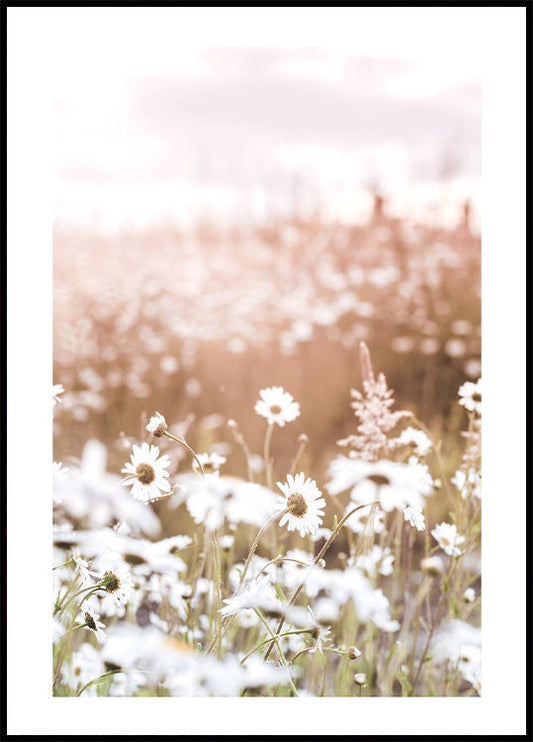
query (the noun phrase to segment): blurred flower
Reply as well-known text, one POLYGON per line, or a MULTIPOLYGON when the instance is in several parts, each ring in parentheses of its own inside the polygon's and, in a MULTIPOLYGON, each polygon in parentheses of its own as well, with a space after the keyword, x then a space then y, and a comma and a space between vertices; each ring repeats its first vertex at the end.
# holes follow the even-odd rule
POLYGON ((355 561, 356 566, 364 571, 369 577, 374 578, 379 574, 387 576, 393 573, 393 563, 395 558, 389 547, 382 549, 379 545, 374 544, 370 551, 357 557, 355 561))
POLYGON ((433 575, 439 575, 444 574, 445 570, 444 562, 440 556, 436 555, 422 559, 421 564, 421 569, 433 575))
POLYGON ((162 493, 169 493, 171 489, 168 479, 169 474, 166 470, 171 462, 166 454, 159 459, 159 448, 144 443, 140 446, 132 445, 131 463, 126 463, 121 472, 128 475, 121 481, 124 486, 132 486, 132 493, 133 497, 144 502, 160 497, 162 493))
POLYGON ((405 521, 409 522, 411 526, 415 527, 419 531, 425 531, 425 519, 423 513, 416 509, 411 506, 407 506, 404 510, 404 517, 405 521))
POLYGON ((471 587, 467 588, 466 588, 463 594, 463 598, 464 602, 469 603, 471 603, 475 601, 476 595, 475 590, 471 587))
POLYGON ((407 353, 412 351, 415 344, 414 339, 408 336, 399 336, 392 339, 391 348, 394 352, 399 353, 407 353))
POLYGON ((458 556, 462 553, 458 546, 464 542, 465 538, 457 534, 457 529, 455 524, 444 523, 437 524, 431 532, 441 548, 450 556, 458 556))
MULTIPOLYGON (((227 462, 226 456, 222 456, 215 452, 210 453, 204 453, 196 454, 203 468, 205 474, 218 475, 221 466, 227 462)), ((197 471, 199 471, 199 466, 195 460, 193 463, 193 468, 197 471)))
POLYGON ((473 467, 470 467, 467 472, 461 469, 456 471, 453 478, 450 480, 459 491, 463 499, 466 499, 469 492, 475 497, 481 498, 481 475, 479 471, 473 467))
POLYGON ((97 577, 97 573, 89 568, 89 564, 87 560, 82 557, 78 551, 73 551, 72 558, 74 562, 74 570, 81 580, 82 585, 89 585, 94 583, 93 577, 97 577))
MULTIPOLYGON (((99 677, 105 670, 103 659, 97 649, 88 643, 84 643, 77 651, 73 653, 70 662, 63 665, 61 672, 62 681, 75 690, 82 687, 91 681, 99 677)), ((97 691, 96 685, 92 685, 83 692, 87 696, 97 696, 97 691)))
POLYGON ((161 358, 160 363, 160 367, 163 372, 170 375, 176 372, 179 368, 179 362, 174 356, 166 355, 161 358))
POLYGON ((307 533, 313 534, 321 524, 324 513, 322 509, 326 504, 314 480, 305 477, 305 473, 301 472, 294 477, 288 473, 286 483, 276 482, 279 488, 286 497, 279 497, 279 509, 283 511, 287 510, 281 518, 279 525, 283 526, 286 522, 289 531, 298 530, 302 537, 307 533))
POLYGON ((458 393, 460 398, 459 402, 466 410, 475 412, 476 414, 481 415, 482 392, 481 389, 481 378, 479 378, 477 382, 465 382, 459 389, 458 393))
POLYGON ((332 477, 327 487, 330 494, 338 494, 352 486, 351 497, 354 503, 365 504, 378 501, 383 509, 388 512, 396 508, 401 509, 409 505, 419 510, 423 509, 425 497, 431 494, 433 489, 433 482, 427 467, 421 464, 413 456, 406 465, 382 459, 374 463, 338 456, 331 464, 329 472, 332 477))
POLYGON ((432 441, 422 430, 416 429, 410 426, 403 430, 400 435, 394 442, 400 445, 412 446, 416 454, 420 456, 426 456, 432 448, 432 441))
POLYGON ((440 345, 439 340, 433 337, 428 337, 420 341, 420 351, 425 355, 431 355, 436 353, 439 351, 440 345))
POLYGON ((288 422, 295 420, 300 415, 300 407, 291 394, 287 392, 281 387, 271 387, 260 390, 260 395, 261 399, 256 403, 255 408, 256 413, 267 419, 269 425, 276 424, 282 427, 288 422))
POLYGON ((453 338, 448 340, 446 344, 444 349, 447 354, 452 358, 459 358, 465 355, 466 351, 466 345, 464 341, 458 338, 453 338))
POLYGON ((355 673, 354 676, 354 682, 358 685, 362 686, 365 685, 366 681, 366 674, 364 673, 355 673))

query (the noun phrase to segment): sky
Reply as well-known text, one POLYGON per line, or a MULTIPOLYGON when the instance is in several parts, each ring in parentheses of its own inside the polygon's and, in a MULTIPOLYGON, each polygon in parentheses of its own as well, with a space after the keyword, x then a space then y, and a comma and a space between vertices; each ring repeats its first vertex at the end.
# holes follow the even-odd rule
POLYGON ((414 217, 456 221, 461 201, 469 197, 476 207, 480 190, 482 60, 476 45, 478 18, 473 8, 366 8, 84 9, 66 10, 60 27, 55 29, 53 79, 56 167, 55 217, 58 223, 90 224, 106 230, 171 221, 185 226, 203 215, 225 223, 319 208, 324 216, 357 223, 368 216, 373 188, 386 195, 391 212, 414 217))

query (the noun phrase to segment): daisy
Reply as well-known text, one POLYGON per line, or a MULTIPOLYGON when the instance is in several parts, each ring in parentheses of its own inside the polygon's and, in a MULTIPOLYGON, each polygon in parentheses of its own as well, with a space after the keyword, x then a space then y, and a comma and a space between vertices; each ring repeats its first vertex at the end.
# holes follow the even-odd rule
POLYGON ((278 525, 282 526, 287 522, 289 531, 298 530, 302 537, 308 533, 313 534, 321 524, 324 513, 322 509, 326 504, 321 492, 318 488, 315 481, 309 478, 305 479, 305 473, 301 472, 294 477, 288 473, 286 483, 276 482, 278 486, 285 496, 279 498, 279 510, 285 511, 278 525))
POLYGON ((399 445, 411 446, 416 454, 419 456, 426 456, 432 448, 432 440, 421 430, 416 429, 412 427, 408 427, 402 431, 396 442, 399 445))
POLYGON ((425 531, 425 518, 422 512, 411 506, 406 506, 403 511, 405 521, 409 522, 411 526, 416 527, 417 531, 425 531))
POLYGON ((165 418, 157 411, 150 419, 149 423, 146 426, 146 430, 151 433, 155 437, 162 437, 167 429, 167 424, 165 418))
POLYGON ((82 557, 78 551, 74 551, 72 554, 72 559, 74 563, 74 573, 80 577, 80 579, 83 586, 93 584, 93 577, 97 577, 97 573, 89 568, 89 564, 87 560, 82 557))
POLYGON ((261 399, 256 402, 255 409, 256 413, 267 419, 269 425, 277 424, 282 427, 288 422, 295 420, 300 414, 300 407, 291 394, 287 392, 281 387, 271 387, 260 390, 260 395, 261 399))
POLYGON ((91 610, 87 610, 81 613, 79 619, 80 625, 84 626, 93 631, 97 639, 98 643, 103 644, 107 638, 104 630, 105 626, 99 619, 101 617, 97 613, 91 610))
POLYGON ((466 588, 463 594, 463 598, 464 602, 468 603, 472 603, 476 599, 476 595, 475 590, 471 587, 467 587, 469 588, 466 588))
POLYGON ((170 463, 169 457, 165 455, 159 458, 159 447, 143 443, 141 447, 132 445, 131 463, 126 463, 121 472, 127 475, 122 481, 123 486, 132 486, 132 494, 134 498, 146 502, 159 497, 163 493, 169 493, 171 489, 168 479, 169 474, 166 470, 170 463))
MULTIPOLYGON (((222 456, 215 452, 211 453, 201 453, 197 455, 197 457, 201 464, 205 475, 206 474, 218 475, 221 466, 226 463, 226 457, 222 456)), ((193 468, 197 471, 201 470, 197 462, 193 460, 193 468)))
POLYGON ((441 548, 450 556, 459 556, 462 552, 457 546, 465 541, 465 538, 457 534, 456 524, 440 523, 431 532, 441 548))
POLYGON ((123 563, 114 560, 110 565, 104 565, 99 576, 99 582, 107 594, 105 597, 108 604, 111 603, 116 606, 121 606, 129 601, 133 590, 133 581, 128 567, 123 563))
POLYGON ((440 556, 436 555, 422 559, 421 564, 421 569, 425 571, 429 574, 434 576, 444 574, 445 570, 443 561, 440 556))
POLYGON ((481 378, 479 378, 477 382, 466 382, 459 388, 458 393, 460 398, 459 402, 466 410, 474 412, 481 415, 482 394, 481 385, 481 378))

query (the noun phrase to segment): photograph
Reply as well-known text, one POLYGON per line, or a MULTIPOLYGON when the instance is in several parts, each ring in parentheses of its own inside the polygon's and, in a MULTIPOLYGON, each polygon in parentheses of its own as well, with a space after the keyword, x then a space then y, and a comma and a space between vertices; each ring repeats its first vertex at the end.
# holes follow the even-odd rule
MULTIPOLYGON (((525 100, 525 8, 405 7, 224 8, 83 6, 67 8, 10 8, 11 27, 9 85, 21 143, 9 163, 22 153, 36 176, 36 187, 13 166, 12 199, 30 189, 23 219, 28 227, 49 226, 45 239, 11 251, 16 273, 44 286, 44 300, 29 287, 10 339, 29 346, 35 365, 19 359, 8 380, 20 383, 9 395, 11 416, 10 492, 26 547, 8 529, 11 564, 35 569, 35 594, 12 577, 8 613, 22 638, 10 641, 10 667, 35 648, 35 691, 61 734, 73 734, 83 708, 90 710, 87 733, 144 733, 152 712, 183 717, 178 733, 267 733, 340 733, 398 733, 443 713, 442 724, 427 734, 474 729, 444 710, 457 699, 479 721, 486 706, 482 667, 487 668, 488 698, 525 695, 522 655, 510 649, 525 637, 522 557, 525 502, 521 398, 525 371, 521 310, 525 237, 521 169, 511 181, 499 161, 524 164, 525 100), (494 83, 508 88, 509 100, 505 150, 492 146, 494 83), (43 70, 23 65, 25 50, 39 34, 43 19, 43 70), (490 58, 490 31, 502 19, 503 42, 517 51, 490 58), (25 415, 27 380, 41 375, 30 393, 39 404, 25 415), (24 476, 31 482, 31 499, 19 503, 24 476), (41 192, 43 212, 31 208, 33 190, 41 192), (502 672, 510 654, 519 662, 514 673, 502 672), (506 193, 497 209, 490 187, 506 193), (32 424, 43 407, 44 433, 32 424), (257 708, 273 718, 257 724, 257 708), (30 154, 39 148, 43 166, 30 154)), ((28 692, 19 667, 11 686, 20 730, 22 697, 28 692)))
POLYGON ((279 46, 231 44, 215 33, 205 39, 198 33, 159 75, 142 76, 142 69, 116 79, 111 58, 107 80, 59 85, 54 103, 58 177, 53 236, 54 376, 54 695, 451 696, 481 694, 481 456, 480 167, 481 83, 476 67, 412 49, 389 57, 375 37, 375 56, 362 56, 341 44, 279 46))

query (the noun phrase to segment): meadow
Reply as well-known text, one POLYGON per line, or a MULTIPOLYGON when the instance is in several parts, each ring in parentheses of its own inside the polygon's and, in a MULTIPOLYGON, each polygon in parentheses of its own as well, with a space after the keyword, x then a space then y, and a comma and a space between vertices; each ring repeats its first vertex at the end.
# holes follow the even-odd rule
POLYGON ((481 694, 481 489, 480 240, 463 221, 454 229, 390 218, 376 211, 368 224, 353 227, 313 217, 223 229, 205 221, 187 232, 170 227, 105 235, 96 230, 56 228, 54 240, 54 498, 53 691, 55 695, 368 696, 481 694))

